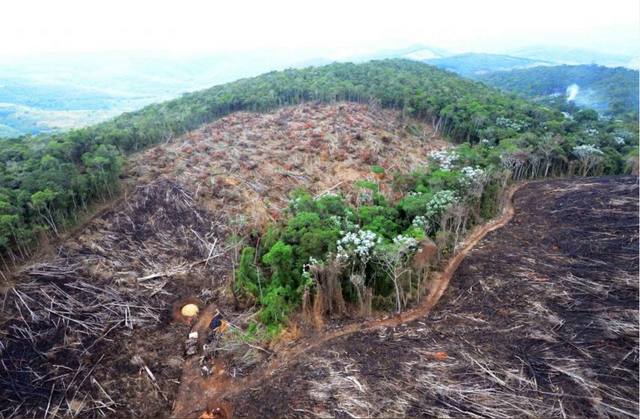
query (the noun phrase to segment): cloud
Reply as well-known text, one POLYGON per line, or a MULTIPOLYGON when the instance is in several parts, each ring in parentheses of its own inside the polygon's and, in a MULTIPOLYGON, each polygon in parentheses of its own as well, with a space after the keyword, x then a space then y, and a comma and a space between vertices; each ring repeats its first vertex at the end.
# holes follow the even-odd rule
POLYGON ((551 43, 586 47, 593 43, 604 48, 626 47, 629 42, 637 43, 640 24, 640 7, 637 0, 612 0, 601 2, 542 0, 534 2, 520 2, 499 0, 430 2, 422 1, 361 1, 327 0, 320 2, 307 2, 298 0, 270 1, 236 0, 232 2, 185 0, 180 1, 118 0, 95 2, 72 0, 23 0, 3 4, 4 21, 0 25, 0 55, 144 50, 181 53, 252 50, 266 48, 297 53, 313 51, 331 55, 420 43, 462 50, 498 50, 529 43, 551 43))

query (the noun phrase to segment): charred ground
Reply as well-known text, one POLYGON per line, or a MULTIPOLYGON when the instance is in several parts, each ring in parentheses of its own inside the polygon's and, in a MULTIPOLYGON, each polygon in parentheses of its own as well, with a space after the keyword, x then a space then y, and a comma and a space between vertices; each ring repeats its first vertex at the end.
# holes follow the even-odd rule
POLYGON ((183 362, 183 338, 190 328, 171 319, 171 305, 176 299, 196 296, 206 302, 219 299, 231 268, 230 256, 224 251, 225 226, 217 216, 197 208, 191 196, 175 182, 165 178, 134 189, 115 206, 97 217, 59 246, 53 254, 14 273, 15 286, 5 293, 2 309, 2 367, 0 377, 1 416, 108 416, 166 415, 179 385, 183 362))
POLYGON ((297 358, 256 384, 226 398, 237 416, 251 417, 458 416, 503 418, 528 415, 535 417, 613 417, 638 415, 638 183, 635 177, 619 177, 545 181, 530 184, 515 195, 516 215, 508 226, 489 234, 463 261, 438 307, 423 319, 406 324, 337 338, 297 358))

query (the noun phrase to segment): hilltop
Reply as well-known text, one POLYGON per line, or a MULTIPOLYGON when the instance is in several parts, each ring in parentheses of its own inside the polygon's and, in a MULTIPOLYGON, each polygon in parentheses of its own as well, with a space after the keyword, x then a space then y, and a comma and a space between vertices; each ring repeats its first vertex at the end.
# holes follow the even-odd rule
POLYGON ((509 220, 500 212, 510 198, 510 183, 555 176, 586 176, 637 172, 637 128, 619 121, 602 120, 595 111, 579 111, 574 118, 427 65, 404 59, 273 72, 196 92, 90 127, 61 134, 0 142, 0 249, 4 268, 1 347, 0 394, 8 403, 1 415, 155 416, 172 411, 180 417, 220 408, 216 414, 228 415, 220 389, 260 375, 270 364, 305 349, 309 343, 358 329, 365 321, 402 322, 402 312, 429 309, 446 289, 447 280, 478 239, 509 220), (222 311, 228 333, 211 334, 217 309, 222 311), (189 304, 198 307, 197 319, 182 313, 189 304))

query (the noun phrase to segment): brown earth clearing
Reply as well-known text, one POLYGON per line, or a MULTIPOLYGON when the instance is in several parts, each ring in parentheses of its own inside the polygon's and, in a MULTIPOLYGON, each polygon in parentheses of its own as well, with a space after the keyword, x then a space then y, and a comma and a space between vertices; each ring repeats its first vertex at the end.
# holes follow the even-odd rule
MULTIPOLYGON (((401 116, 399 112, 362 104, 344 103, 330 105, 313 103, 304 105, 283 108, 271 113, 237 112, 185 135, 164 146, 154 148, 137 156, 132 165, 132 173, 143 182, 167 175, 191 191, 206 208, 217 213, 224 213, 231 221, 241 216, 244 225, 261 229, 269 222, 279 219, 287 206, 289 194, 292 190, 302 187, 317 195, 329 190, 356 199, 353 182, 360 180, 375 179, 370 166, 379 164, 389 172, 398 171, 405 172, 426 165, 430 151, 448 146, 429 124, 401 116)), ((387 186, 390 179, 377 177, 383 193, 392 193, 387 186)))

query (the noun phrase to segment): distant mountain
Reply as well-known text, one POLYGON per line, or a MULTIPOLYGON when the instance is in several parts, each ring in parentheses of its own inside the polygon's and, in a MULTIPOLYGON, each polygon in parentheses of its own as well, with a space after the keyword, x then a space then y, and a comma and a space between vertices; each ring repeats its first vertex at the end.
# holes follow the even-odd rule
POLYGON ((637 117, 639 105, 638 97, 639 93, 639 74, 637 70, 632 70, 620 67, 615 68, 593 65, 562 65, 558 66, 546 66, 489 73, 478 77, 478 79, 488 85, 532 99, 539 101, 559 104, 571 102, 579 106, 593 108, 604 114, 619 116, 633 114, 632 118, 637 117))
POLYGON ((551 61, 560 64, 576 65, 583 64, 596 64, 611 67, 615 67, 619 66, 633 68, 637 65, 637 57, 630 55, 603 53, 584 49, 557 47, 535 46, 514 50, 507 53, 512 56, 551 61))
POLYGON ((382 59, 395 59, 399 58, 408 59, 419 61, 450 56, 452 53, 446 49, 428 46, 420 44, 416 44, 407 47, 394 49, 382 49, 369 54, 355 55, 340 61, 361 62, 382 59))
POLYGON ((284 54, 263 51, 243 54, 219 54, 195 56, 162 56, 151 54, 95 54, 68 56, 28 58, 0 62, 0 138, 61 130, 93 124, 125 112, 136 110, 148 104, 178 97, 184 93, 274 70, 325 64, 332 61, 320 58, 301 61, 284 54))
POLYGON ((479 75, 491 72, 509 70, 544 65, 550 65, 554 64, 548 61, 516 57, 506 55, 482 53, 465 53, 446 57, 426 59, 422 60, 427 63, 459 74, 468 77, 475 77, 479 75))

